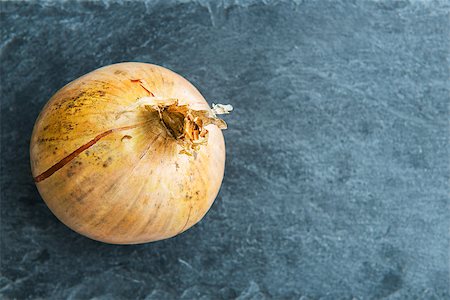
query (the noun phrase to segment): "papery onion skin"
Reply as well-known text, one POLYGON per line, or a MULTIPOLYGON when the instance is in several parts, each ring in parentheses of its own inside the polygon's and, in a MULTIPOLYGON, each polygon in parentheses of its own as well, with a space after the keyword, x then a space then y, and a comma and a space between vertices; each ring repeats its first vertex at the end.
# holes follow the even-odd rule
POLYGON ((180 105, 188 105, 196 109, 209 110, 208 104, 198 90, 184 78, 169 70, 159 66, 142 63, 120 63, 98 69, 71 82, 56 93, 45 106, 36 121, 31 139, 30 154, 32 173, 41 196, 51 210, 61 221, 72 229, 92 239, 115 244, 134 244, 159 240, 175 236, 197 223, 207 212, 217 195, 223 178, 225 158, 225 145, 221 130, 214 125, 207 125, 207 142, 192 156, 180 153, 180 147, 163 126, 157 114, 132 105, 144 97, 157 97, 161 99, 178 99, 180 105))

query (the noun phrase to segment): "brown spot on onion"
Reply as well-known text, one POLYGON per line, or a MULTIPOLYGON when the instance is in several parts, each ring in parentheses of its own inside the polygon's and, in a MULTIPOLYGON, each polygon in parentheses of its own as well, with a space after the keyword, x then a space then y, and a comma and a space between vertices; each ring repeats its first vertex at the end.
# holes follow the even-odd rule
POLYGON ((124 135, 121 139, 121 141, 125 140, 130 139, 133 137, 129 135, 124 135))

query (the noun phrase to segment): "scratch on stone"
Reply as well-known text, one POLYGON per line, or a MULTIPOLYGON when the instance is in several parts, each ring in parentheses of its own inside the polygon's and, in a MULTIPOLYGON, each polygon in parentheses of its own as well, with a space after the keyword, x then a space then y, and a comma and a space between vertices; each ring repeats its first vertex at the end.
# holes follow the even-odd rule
POLYGON ((178 259, 178 261, 188 267, 188 268, 193 269, 193 267, 187 262, 181 259, 178 259))
POLYGON ((179 262, 195 272, 196 273, 198 274, 199 272, 195 269, 187 262, 184 260, 179 258, 178 260, 179 262))

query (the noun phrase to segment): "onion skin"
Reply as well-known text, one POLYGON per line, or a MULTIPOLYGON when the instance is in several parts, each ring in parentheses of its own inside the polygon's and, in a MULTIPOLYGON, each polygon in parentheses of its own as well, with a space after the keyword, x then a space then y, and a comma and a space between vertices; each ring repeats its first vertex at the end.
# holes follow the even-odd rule
POLYGON ((30 146, 31 169, 39 192, 51 211, 68 227, 92 239, 115 244, 133 244, 154 241, 172 237, 186 230, 201 220, 211 206, 219 190, 223 178, 225 158, 225 145, 221 130, 213 124, 207 126, 207 144, 201 146, 194 156, 180 154, 180 147, 162 124, 157 114, 132 105, 140 99, 154 96, 164 99, 178 99, 180 105, 187 105, 200 110, 210 110, 208 104, 198 90, 184 78, 169 70, 159 66, 141 63, 121 63, 98 69, 71 82, 56 93, 45 106, 35 123, 30 146))

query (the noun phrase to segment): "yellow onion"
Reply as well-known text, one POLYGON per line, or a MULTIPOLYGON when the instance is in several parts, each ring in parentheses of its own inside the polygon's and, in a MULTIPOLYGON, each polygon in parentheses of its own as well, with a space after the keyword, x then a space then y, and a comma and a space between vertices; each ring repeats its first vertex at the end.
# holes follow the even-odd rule
POLYGON ((44 107, 35 124, 31 140, 30 151, 32 173, 40 194, 50 209, 61 221, 72 229, 90 238, 108 243, 129 244, 148 242, 172 237, 186 230, 201 220, 211 206, 219 190, 224 173, 225 147, 222 131, 227 126, 216 114, 227 113, 230 107, 218 105, 211 109, 197 89, 184 78, 169 70, 159 66, 141 63, 121 63, 100 68, 73 81, 57 92, 44 107))

